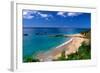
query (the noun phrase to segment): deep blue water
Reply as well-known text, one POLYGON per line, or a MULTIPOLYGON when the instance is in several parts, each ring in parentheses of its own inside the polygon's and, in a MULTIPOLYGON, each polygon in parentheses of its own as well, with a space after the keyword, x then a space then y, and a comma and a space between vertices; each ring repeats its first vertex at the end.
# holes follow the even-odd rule
POLYGON ((87 31, 91 29, 79 29, 81 28, 76 29, 64 28, 23 28, 23 35, 24 33, 23 38, 23 57, 27 56, 31 56, 34 55, 34 56, 40 52, 43 52, 48 51, 55 47, 56 47, 61 44, 64 43, 64 42, 69 40, 71 38, 59 37, 50 37, 50 35, 58 34, 56 35, 61 34, 59 35, 68 34, 72 34, 79 33, 83 31, 87 31))

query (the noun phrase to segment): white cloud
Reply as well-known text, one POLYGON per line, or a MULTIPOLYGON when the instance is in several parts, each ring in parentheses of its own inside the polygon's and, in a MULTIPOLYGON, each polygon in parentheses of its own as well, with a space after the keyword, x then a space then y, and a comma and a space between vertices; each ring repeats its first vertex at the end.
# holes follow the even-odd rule
MULTIPOLYGON (((36 10, 32 11, 34 10, 24 10, 23 13, 23 18, 27 19, 31 19, 37 16, 38 17, 44 18, 44 19, 48 20, 48 19, 53 17, 52 14, 45 13, 38 11, 34 11, 36 10)), ((68 12, 60 11, 56 13, 58 14, 57 15, 64 17, 69 17, 67 16, 71 17, 81 15, 83 13, 72 12, 68 12)))
POLYGON ((57 12, 57 15, 64 17, 66 17, 70 16, 71 17, 81 15, 83 13, 73 12, 67 12, 59 11, 61 12, 57 12))
POLYGON ((23 18, 27 19, 31 19, 36 16, 38 17, 45 18, 47 20, 49 19, 47 18, 54 17, 50 14, 43 13, 39 11, 26 10, 24 10, 23 13, 23 18), (33 16, 33 14, 34 14, 34 15, 33 16))
POLYGON ((56 14, 64 17, 66 17, 66 12, 61 12, 61 11, 56 14))
POLYGON ((34 16, 27 15, 25 16, 23 17, 27 19, 32 19, 34 16))
POLYGON ((67 12, 67 16, 73 16, 71 17, 75 16, 78 16, 82 14, 82 13, 73 12, 69 12, 68 14, 67 12))
POLYGON ((49 15, 48 14, 44 14, 40 12, 38 12, 38 16, 39 15, 44 18, 49 17, 49 15))
POLYGON ((53 18, 54 17, 50 14, 40 12, 36 13, 42 18, 46 19, 44 20, 49 20, 49 18, 53 18))
POLYGON ((30 14, 36 13, 30 10, 24 10, 23 13, 23 18, 28 19, 32 19, 34 16, 30 14))

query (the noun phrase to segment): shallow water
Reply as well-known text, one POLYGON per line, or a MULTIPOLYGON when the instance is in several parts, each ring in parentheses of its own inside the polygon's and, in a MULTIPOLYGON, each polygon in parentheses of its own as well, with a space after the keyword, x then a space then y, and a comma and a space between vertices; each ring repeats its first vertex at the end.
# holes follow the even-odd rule
POLYGON ((59 37, 51 37, 48 35, 57 35, 55 34, 59 35, 57 34, 61 35, 70 34, 81 33, 79 32, 90 30, 88 29, 75 29, 61 28, 24 28, 23 31, 23 35, 24 33, 23 38, 23 57, 27 56, 31 56, 34 55, 34 56, 40 52, 45 52, 50 50, 55 47, 56 47, 65 42, 69 40, 71 38, 59 37))

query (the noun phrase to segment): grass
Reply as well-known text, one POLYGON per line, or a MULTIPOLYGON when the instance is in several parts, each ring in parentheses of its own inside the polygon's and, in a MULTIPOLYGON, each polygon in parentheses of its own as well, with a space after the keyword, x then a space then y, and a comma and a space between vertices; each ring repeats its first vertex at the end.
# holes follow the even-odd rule
POLYGON ((68 60, 78 60, 91 59, 91 49, 90 45, 87 45, 83 43, 81 47, 80 45, 78 52, 74 53, 75 54, 68 55, 67 61, 68 60))
POLYGON ((23 62, 40 62, 39 59, 36 58, 31 56, 28 56, 23 58, 23 62))
POLYGON ((60 57, 56 60, 54 61, 60 61, 73 60, 80 60, 91 59, 91 48, 90 44, 88 45, 84 44, 84 41, 81 46, 79 48, 78 52, 68 55, 68 58, 66 58, 65 53, 65 51, 63 51, 60 57))
POLYGON ((66 60, 65 50, 63 50, 61 54, 61 57, 58 58, 58 60, 66 60))

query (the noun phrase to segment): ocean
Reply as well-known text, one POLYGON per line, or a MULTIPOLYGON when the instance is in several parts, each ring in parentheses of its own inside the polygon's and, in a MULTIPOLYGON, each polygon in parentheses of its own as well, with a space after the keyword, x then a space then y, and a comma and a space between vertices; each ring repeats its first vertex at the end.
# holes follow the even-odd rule
POLYGON ((35 56, 40 53, 43 52, 45 52, 51 50, 56 47, 65 42, 69 40, 71 38, 65 37, 52 37, 49 35, 60 35, 73 34, 80 33, 81 32, 90 30, 91 29, 87 29, 77 28, 78 29, 74 28, 75 29, 69 28, 31 28, 27 27, 29 28, 25 27, 27 28, 23 28, 23 57, 31 56, 35 56))

